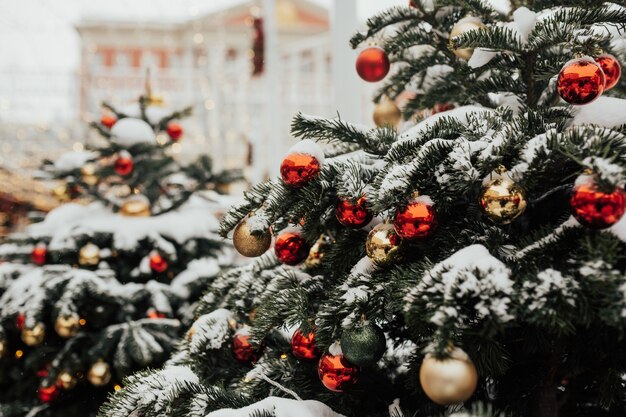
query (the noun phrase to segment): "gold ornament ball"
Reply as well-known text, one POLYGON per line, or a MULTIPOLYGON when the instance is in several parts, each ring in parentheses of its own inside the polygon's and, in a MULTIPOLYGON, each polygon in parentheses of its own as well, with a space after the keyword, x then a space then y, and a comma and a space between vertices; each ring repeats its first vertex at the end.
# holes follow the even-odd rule
POLYGON ((510 223, 524 212, 527 206, 527 202, 524 191, 521 187, 507 177, 499 177, 490 181, 482 190, 480 200, 480 204, 483 210, 488 217, 495 222, 501 224, 506 224, 510 223))
POLYGON ((400 109, 393 101, 386 97, 384 97, 375 107, 373 115, 373 119, 377 127, 391 127, 396 128, 400 123, 402 118, 402 114, 400 109))
POLYGON ((4 357, 4 356, 8 349, 7 345, 5 340, 0 340, 0 358, 4 357))
POLYGON ((120 213, 125 216, 130 217, 146 217, 150 216, 150 203, 147 197, 140 194, 129 196, 123 203, 120 208, 120 213))
MULTIPOLYGON (((480 29, 486 26, 477 18, 473 17, 467 17, 462 19, 454 25, 450 33, 450 47, 452 48, 452 42, 453 38, 471 30, 480 29)), ((464 48, 460 49, 452 49, 455 55, 460 58, 465 60, 469 60, 474 52, 473 48, 464 48)))
POLYGON ((30 328, 24 328, 21 333, 21 338, 24 343, 29 346, 35 346, 40 344, 44 341, 45 337, 45 325, 42 323, 37 323, 34 327, 30 328))
POLYGON ((369 233, 366 242, 366 252, 368 257, 377 265, 388 265, 396 262, 401 259, 401 238, 398 236, 392 223, 380 223, 373 228, 369 233))
POLYGON ((71 200, 71 197, 69 193, 68 188, 66 184, 62 184, 55 187, 52 192, 54 197, 58 199, 58 200, 62 202, 66 202, 71 200))
POLYGON ((81 175, 84 182, 89 185, 94 185, 98 182, 98 178, 95 174, 96 170, 96 164, 92 162, 87 162, 81 169, 81 175))
POLYGON ((458 348, 454 348, 450 353, 448 357, 441 358, 437 358, 429 354, 425 358, 421 366, 419 376, 421 386, 427 396, 434 402, 440 405, 448 405, 457 404, 465 401, 471 397, 476 389, 478 378, 477 372, 475 366, 467 354, 462 350, 458 348))
POLYGON ((58 335, 64 338, 69 338, 75 336, 80 328, 80 321, 79 317, 71 315, 72 316, 59 316, 55 321, 55 330, 58 335))
POLYGON ((197 328, 194 326, 192 326, 188 331, 186 336, 188 341, 191 342, 193 338, 197 332, 197 328))
POLYGON ((109 364, 101 360, 99 360, 93 364, 90 368, 87 373, 87 378, 91 384, 98 387, 106 385, 111 381, 112 376, 109 364))
POLYGON ((248 222, 248 219, 243 219, 236 227, 233 233, 233 243, 237 251, 242 255, 248 257, 258 257, 265 253, 270 247, 272 238, 270 232, 266 231, 259 235, 252 235, 248 222))
POLYGON ((330 244, 330 240, 327 236, 322 234, 316 242, 311 248, 308 256, 305 262, 305 267, 310 269, 315 268, 319 266, 323 260, 325 252, 330 244))
POLYGON ((59 385, 63 388, 67 390, 74 388, 78 382, 76 377, 74 375, 67 371, 62 371, 58 376, 57 380, 59 385))
POLYGON ((85 266, 93 266, 97 265, 100 261, 100 248, 92 243, 88 243, 80 249, 79 254, 79 264, 85 266))

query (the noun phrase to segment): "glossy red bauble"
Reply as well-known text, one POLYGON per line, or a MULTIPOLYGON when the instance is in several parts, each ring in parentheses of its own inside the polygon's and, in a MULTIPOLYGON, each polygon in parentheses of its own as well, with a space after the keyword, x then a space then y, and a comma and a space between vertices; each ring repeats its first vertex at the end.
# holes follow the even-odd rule
POLYGON ((61 388, 57 384, 46 387, 39 387, 38 392, 38 396, 40 400, 44 403, 48 403, 52 402, 58 398, 61 393, 61 388))
POLYGON ((297 265, 306 259, 310 250, 310 246, 300 234, 295 232, 282 232, 276 239, 274 247, 275 253, 280 262, 287 265, 297 265))
POLYGON ((246 334, 234 334, 231 347, 234 356, 237 361, 244 363, 253 363, 257 361, 261 357, 263 349, 262 346, 253 346, 250 342, 250 336, 246 334))
POLYGON ((370 222, 373 216, 367 209, 365 196, 363 196, 354 203, 349 200, 341 200, 338 204, 336 210, 336 219, 344 226, 352 228, 359 228, 364 226, 370 222))
POLYGON ((360 372, 359 368, 351 364, 344 358, 343 354, 334 355, 327 353, 320 358, 318 365, 318 375, 323 385, 329 390, 337 392, 342 392, 351 388, 358 382, 360 372))
POLYGON ((114 170, 116 174, 122 176, 126 176, 131 174, 134 168, 134 163, 130 155, 121 155, 116 159, 114 166, 114 170))
POLYGON ((305 335, 302 331, 298 329, 293 335, 291 341, 292 354, 298 359, 303 360, 311 360, 316 358, 319 356, 319 352, 316 347, 315 342, 315 336, 314 332, 310 332, 305 335))
POLYGON ((587 227, 594 229, 603 229, 612 226, 620 220, 626 210, 626 192, 620 187, 609 193, 599 191, 596 185, 591 182, 577 185, 573 191, 570 202, 572 213, 578 222, 587 227))
POLYGON ((156 252, 155 252, 150 255, 149 262, 151 270, 157 273, 161 273, 166 271, 168 268, 168 264, 167 262, 160 253, 156 252))
POLYGON ((288 186, 295 187, 301 187, 319 175, 321 169, 321 165, 317 159, 312 155, 299 153, 288 154, 282 162, 280 168, 280 173, 283 180, 288 186))
POLYGON ((40 266, 45 264, 46 263, 47 255, 47 247, 44 245, 39 244, 41 245, 38 245, 32 250, 31 255, 31 259, 33 263, 40 266))
POLYGON ((101 125, 105 126, 106 128, 111 129, 117 121, 117 119, 113 116, 107 115, 103 115, 100 121, 101 125))
POLYGON ((433 204, 426 198, 420 198, 411 202, 401 209, 396 212, 393 223, 397 235, 404 239, 420 239, 429 237, 433 232, 437 224, 437 216, 433 204))
POLYGON ((356 69, 359 76, 364 80, 370 82, 376 82, 385 78, 390 69, 390 61, 385 51, 378 47, 369 47, 360 52, 357 58, 356 65, 356 69))
POLYGON ((604 90, 606 79, 603 71, 599 64, 589 57, 584 57, 571 60, 564 65, 558 77, 557 84, 557 90, 562 99, 571 104, 578 105, 588 104, 601 96, 604 90))
POLYGON ((173 122, 169 122, 166 128, 166 131, 168 135, 172 141, 179 141, 183 134, 183 128, 179 123, 173 122))
POLYGON ((609 90, 615 86, 618 82, 621 76, 621 66, 619 62, 616 58, 608 54, 605 54, 594 59, 599 64, 603 71, 605 75, 605 85, 604 89, 605 91, 609 90))

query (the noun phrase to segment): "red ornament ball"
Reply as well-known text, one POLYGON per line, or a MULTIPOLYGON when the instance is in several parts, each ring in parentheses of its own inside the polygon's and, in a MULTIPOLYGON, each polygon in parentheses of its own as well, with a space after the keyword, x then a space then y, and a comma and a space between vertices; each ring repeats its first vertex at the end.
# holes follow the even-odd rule
POLYGON ((183 128, 179 123, 173 122, 169 122, 166 128, 166 131, 168 135, 172 141, 176 141, 180 140, 183 134, 183 128))
POLYGON ((576 105, 581 105, 590 103, 602 95, 606 79, 603 71, 599 64, 589 57, 584 57, 571 60, 564 65, 558 77, 557 84, 557 90, 562 99, 571 104, 576 105))
POLYGON ((344 226, 352 228, 359 228, 364 226, 370 222, 373 216, 366 208, 366 200, 365 196, 362 196, 354 203, 348 199, 339 201, 336 210, 336 219, 344 226))
POLYGON ((432 234, 437 224, 437 216, 433 205, 429 198, 418 198, 396 212, 393 224, 397 235, 404 239, 420 239, 428 237, 432 234))
POLYGON ((43 386, 39 387, 38 392, 38 396, 40 400, 44 403, 49 403, 54 401, 61 395, 61 389, 57 384, 45 387, 43 386))
POLYGON ((163 319, 167 317, 168 316, 164 313, 160 312, 157 310, 153 308, 150 308, 147 312, 147 317, 151 319, 163 319))
POLYGON ((233 337, 231 348, 234 356, 236 360, 242 363, 255 363, 259 359, 262 354, 263 348, 262 346, 257 347, 253 346, 250 342, 250 336, 246 334, 240 333, 236 333, 233 337))
POLYGON ((292 354, 298 359, 303 360, 311 360, 316 358, 319 356, 319 352, 315 344, 315 336, 314 332, 310 332, 305 335, 302 331, 298 329, 293 335, 291 341, 292 354))
POLYGON ((319 175, 321 168, 320 162, 312 155, 300 153, 293 153, 288 155, 282 162, 280 168, 280 173, 283 180, 288 186, 295 187, 300 187, 305 185, 310 181, 319 175))
POLYGON ((291 232, 284 232, 276 238, 274 247, 275 253, 280 262, 287 265, 297 265, 306 259, 310 250, 310 246, 306 241, 299 233, 291 232))
POLYGON ((621 76, 621 66, 619 62, 616 58, 608 54, 606 54, 595 58, 595 60, 600 66, 604 72, 606 81, 604 89, 606 91, 612 89, 618 82, 621 76))
POLYGON ((20 330, 24 329, 26 320, 26 317, 24 313, 19 313, 16 317, 16 327, 19 331, 20 330))
POLYGON ((114 169, 115 173, 121 176, 126 176, 131 174, 134 168, 134 163, 132 158, 129 154, 125 154, 119 156, 115 162, 114 169))
POLYGON ((377 82, 385 78, 390 69, 390 61, 385 51, 378 47, 368 47, 359 53, 356 63, 356 69, 359 76, 364 80, 370 82, 377 82))
POLYGON ((165 272, 168 268, 168 264, 167 262, 160 253, 156 252, 155 252, 150 255, 149 262, 151 270, 157 273, 161 273, 165 272))
POLYGON ((318 375, 323 385, 328 389, 335 392, 342 392, 351 388, 358 382, 360 372, 359 368, 351 364, 344 358, 343 354, 334 355, 327 353, 320 358, 318 365, 318 375))
POLYGON ((443 112, 451 110, 455 108, 455 105, 451 103, 437 103, 432 109, 432 115, 443 112))
POLYGON ((626 192, 621 188, 615 188, 612 192, 608 193, 600 191, 594 183, 584 183, 576 186, 573 191, 570 201, 573 216, 583 225, 592 229, 602 229, 610 227, 619 221, 626 210, 626 192))
POLYGON ((32 250, 31 255, 31 259, 33 263, 40 266, 45 264, 46 263, 47 255, 47 248, 44 244, 39 244, 32 250))
POLYGON ((103 115, 100 121, 101 125, 105 126, 106 128, 111 129, 113 126, 117 121, 117 119, 113 116, 107 115, 103 115))

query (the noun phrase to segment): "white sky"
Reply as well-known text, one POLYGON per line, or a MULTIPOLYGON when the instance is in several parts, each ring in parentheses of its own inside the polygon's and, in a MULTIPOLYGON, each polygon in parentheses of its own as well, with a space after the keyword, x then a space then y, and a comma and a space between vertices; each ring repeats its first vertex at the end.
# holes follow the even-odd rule
MULTIPOLYGON (((94 16, 109 17, 127 20, 182 20, 191 16, 195 13, 203 13, 242 1, 240 0, 0 0, 0 73, 23 72, 64 72, 77 68, 79 48, 77 35, 72 27, 72 23, 83 16, 94 16)), ((358 0, 359 16, 363 21, 369 16, 392 5, 407 4, 409 0, 358 0)), ((333 0, 312 0, 318 3, 329 6, 333 0)))

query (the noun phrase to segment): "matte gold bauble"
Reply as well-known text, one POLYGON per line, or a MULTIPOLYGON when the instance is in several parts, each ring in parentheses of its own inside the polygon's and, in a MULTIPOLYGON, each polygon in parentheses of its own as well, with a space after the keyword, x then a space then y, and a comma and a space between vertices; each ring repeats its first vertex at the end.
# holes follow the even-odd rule
POLYGON ((109 364, 101 360, 99 360, 93 364, 90 368, 87 373, 87 378, 91 384, 98 387, 106 385, 111 381, 112 376, 109 364))
POLYGON ((150 203, 147 197, 140 194, 136 194, 129 197, 123 202, 120 208, 120 214, 130 217, 146 217, 150 216, 150 203))
POLYGON ((250 218, 245 218, 237 225, 233 233, 233 243, 237 251, 242 255, 248 257, 258 257, 265 253, 270 247, 272 238, 269 230, 257 235, 252 233, 248 222, 250 218))
POLYGON ((22 329, 21 334, 21 338, 24 343, 29 346, 35 346, 40 344, 44 341, 45 337, 45 325, 42 323, 37 323, 34 327, 30 328, 26 328, 22 329))
POLYGON ((447 357, 437 358, 429 354, 425 358, 420 369, 420 384, 426 395, 434 402, 440 405, 448 405, 457 404, 465 401, 471 397, 476 389, 478 378, 477 372, 473 363, 467 354, 462 350, 458 348, 454 348, 447 357))
POLYGON ((71 197, 66 184, 62 184, 57 186, 52 190, 52 192, 53 196, 62 202, 66 202, 71 200, 71 197))
POLYGON ((98 181, 98 177, 95 175, 96 171, 96 164, 92 162, 87 162, 80 170, 83 182, 89 185, 95 185, 98 181))
POLYGON ((401 121, 402 117, 401 111, 397 105, 391 100, 385 96, 384 96, 376 106, 375 106, 373 114, 373 119, 377 127, 390 127, 397 128, 401 121))
POLYGON ((373 263, 380 265, 387 265, 395 263, 401 259, 401 239, 396 232, 393 224, 389 223, 380 223, 373 228, 369 233, 366 242, 366 253, 373 263))
POLYGON ((465 60, 469 60, 474 52, 473 48, 468 48, 456 49, 452 48, 453 38, 471 30, 479 29, 485 27, 485 26, 478 18, 469 16, 462 19, 454 25, 450 33, 450 46, 456 56, 460 58, 465 60))
POLYGON ((79 254, 79 264, 85 266, 96 266, 100 261, 100 248, 92 243, 88 243, 80 249, 79 254))
POLYGON ((80 328, 80 321, 79 317, 72 315, 68 316, 59 316, 55 321, 55 330, 58 335, 64 338, 69 338, 75 336, 80 328))
POLYGON ((74 388, 78 382, 76 377, 72 374, 70 372, 64 371, 58 375, 57 381, 60 386, 66 390, 68 390, 74 388))
POLYGON ((323 260, 325 253, 330 243, 330 238, 323 234, 322 234, 316 242, 311 248, 308 256, 305 262, 305 267, 310 269, 315 268, 319 266, 323 260))
POLYGON ((522 188, 506 176, 501 176, 490 181, 482 190, 480 200, 480 204, 484 212, 490 219, 499 224, 506 224, 510 223, 524 212, 527 206, 527 202, 524 191, 522 188))

